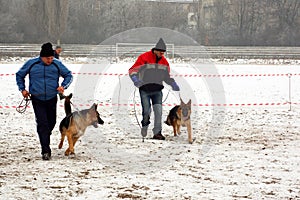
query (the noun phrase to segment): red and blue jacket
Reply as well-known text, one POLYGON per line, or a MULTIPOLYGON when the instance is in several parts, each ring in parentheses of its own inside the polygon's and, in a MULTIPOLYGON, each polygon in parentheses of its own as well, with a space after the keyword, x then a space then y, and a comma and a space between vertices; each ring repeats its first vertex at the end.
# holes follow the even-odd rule
POLYGON ((170 67, 168 62, 164 56, 160 58, 159 58, 154 54, 153 49, 152 50, 144 53, 139 56, 134 64, 129 70, 129 76, 131 77, 135 75, 143 82, 143 85, 138 89, 150 92, 153 91, 159 91, 163 89, 164 88, 163 83, 163 81, 169 85, 171 85, 174 81, 174 79, 170 77, 170 67))

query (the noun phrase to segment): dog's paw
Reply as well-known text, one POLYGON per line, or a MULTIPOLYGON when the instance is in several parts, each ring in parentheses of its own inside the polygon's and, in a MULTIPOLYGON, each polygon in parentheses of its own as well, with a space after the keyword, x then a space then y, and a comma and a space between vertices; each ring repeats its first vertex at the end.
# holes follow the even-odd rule
POLYGON ((194 139, 189 140, 189 144, 193 144, 193 143, 196 139, 197 138, 192 138, 194 139))
POLYGON ((70 159, 75 159, 76 158, 76 154, 75 153, 71 153, 68 157, 70 159))
POLYGON ((70 153, 69 147, 65 152, 65 156, 69 156, 71 152, 70 153))
POLYGON ((69 156, 69 152, 66 151, 65 154, 65 156, 69 156))

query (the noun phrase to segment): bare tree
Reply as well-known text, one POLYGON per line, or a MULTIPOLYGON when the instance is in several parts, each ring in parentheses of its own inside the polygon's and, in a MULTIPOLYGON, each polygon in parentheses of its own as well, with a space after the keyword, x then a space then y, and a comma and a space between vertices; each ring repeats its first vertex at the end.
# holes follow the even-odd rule
POLYGON ((253 45, 255 40, 255 35, 259 25, 261 25, 262 22, 260 17, 261 15, 260 11, 261 7, 258 5, 260 5, 259 0, 237 0, 235 3, 236 6, 234 14, 235 12, 236 14, 232 16, 237 19, 236 23, 238 39, 240 44, 253 45))
POLYGON ((299 33, 299 20, 297 21, 299 17, 300 11, 299 12, 300 6, 300 1, 298 0, 277 0, 275 1, 278 19, 278 29, 281 30, 279 35, 280 37, 280 43, 282 44, 287 42, 289 45, 293 45, 299 33))
POLYGON ((43 2, 44 1, 39 1, 37 2, 42 3, 44 13, 43 17, 43 21, 47 29, 48 35, 51 40, 57 40, 57 43, 60 43, 61 34, 65 31, 67 23, 68 9, 68 0, 46 0, 43 2))
POLYGON ((227 11, 230 10, 230 5, 225 1, 217 1, 214 6, 213 13, 212 11, 214 18, 213 23, 213 27, 214 27, 212 32, 214 36, 213 38, 214 42, 216 45, 229 42, 232 38, 230 37, 233 35, 234 29, 231 20, 230 12, 227 11))
POLYGON ((189 35, 202 44, 213 45, 300 45, 300 0, 194 0, 193 3, 172 3, 164 1, 154 1, 132 0, 123 1, 117 0, 74 0, 70 1, 66 0, 9 0, 11 1, 0 0, 0 15, 1 19, 0 24, 2 28, 0 31, 0 38, 1 42, 43 42, 47 40, 59 42, 61 39, 69 43, 98 43, 113 35, 130 29, 142 27, 161 27, 179 31, 189 35), (188 12, 197 13, 196 18, 197 24, 192 26, 188 26, 188 12))
POLYGON ((0 27, 2 27, 0 30, 0 39, 1 41, 14 42, 19 42, 23 40, 24 33, 17 31, 18 27, 18 19, 17 15, 15 15, 14 5, 16 2, 12 0, 13 1, 0 1, 0 19, 1 17, 0 23, 0 27))

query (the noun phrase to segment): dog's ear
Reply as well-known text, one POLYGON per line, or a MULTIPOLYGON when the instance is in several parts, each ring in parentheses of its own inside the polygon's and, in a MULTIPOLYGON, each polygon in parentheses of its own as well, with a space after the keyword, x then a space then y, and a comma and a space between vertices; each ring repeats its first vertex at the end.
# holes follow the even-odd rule
POLYGON ((187 104, 190 108, 191 106, 191 99, 190 99, 187 104))
POLYGON ((66 96, 62 94, 60 94, 60 99, 66 98, 65 99, 66 102, 70 102, 70 100, 72 97, 72 93, 71 93, 67 96, 66 96))
POLYGON ((96 109, 97 107, 97 106, 94 102, 90 108, 92 111, 92 109, 96 109))
POLYGON ((97 109, 97 104, 95 103, 94 102, 93 106, 95 109, 96 111, 97 109))
POLYGON ((180 106, 183 106, 185 104, 180 96, 180 106))

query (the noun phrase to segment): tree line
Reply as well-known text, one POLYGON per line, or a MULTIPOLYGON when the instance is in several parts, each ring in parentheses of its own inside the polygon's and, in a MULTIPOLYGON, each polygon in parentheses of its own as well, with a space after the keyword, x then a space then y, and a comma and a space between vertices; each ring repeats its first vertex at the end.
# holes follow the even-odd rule
POLYGON ((0 0, 0 15, 1 19, 0 42, 19 43, 41 43, 49 40, 54 42, 59 41, 66 43, 99 44, 104 40, 118 33, 131 29, 143 27, 160 27, 178 31, 190 36, 199 43, 203 45, 247 45, 256 46, 261 45, 284 46, 300 46, 300 8, 300 0, 195 0, 191 3, 169 3, 156 1, 132 0, 123 1, 117 0, 112 0, 108 1, 102 0, 12 0, 8 1, 4 0, 0 0), (188 17, 193 15, 193 19, 188 17))

